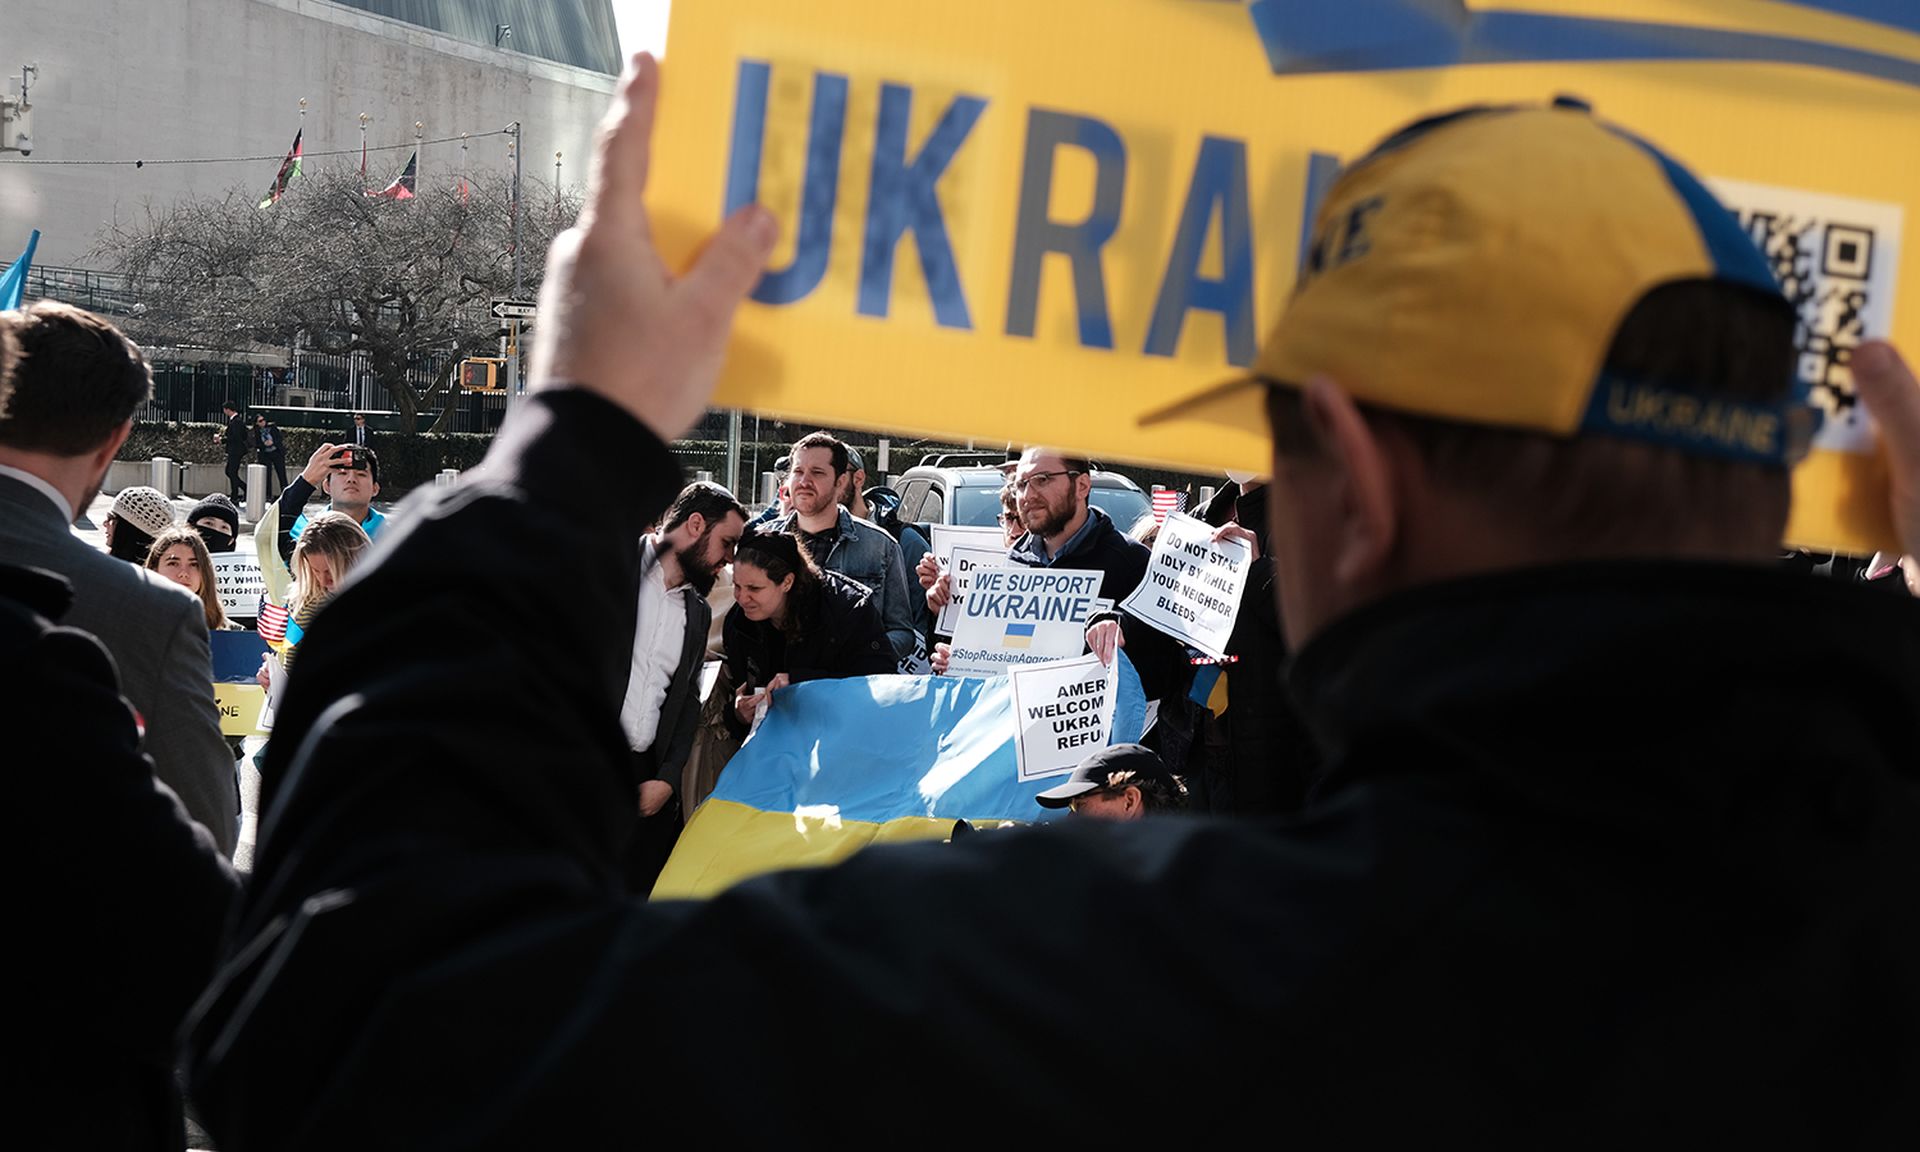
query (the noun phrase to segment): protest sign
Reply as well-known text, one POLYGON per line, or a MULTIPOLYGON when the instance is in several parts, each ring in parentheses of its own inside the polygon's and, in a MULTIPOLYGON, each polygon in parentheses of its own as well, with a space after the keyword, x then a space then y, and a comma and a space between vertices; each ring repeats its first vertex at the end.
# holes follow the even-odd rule
MULTIPOLYGON (((948 589, 952 594, 940 618, 933 623, 933 632, 953 636, 955 624, 960 623, 960 603, 966 599, 966 589, 972 588, 974 571, 980 568, 999 568, 1006 563, 1006 540, 996 528, 992 543, 949 543, 946 555, 941 555, 941 566, 951 579, 948 589)), ((942 531, 935 527, 933 534, 938 537, 942 531)))
MULTIPOLYGON (((1141 414, 1243 371, 1289 294, 1318 207, 1337 170, 1401 126, 1442 109, 1579 95, 1606 117, 1676 155, 1705 178, 1840 197, 1871 206, 1871 215, 1781 216, 1722 187, 1772 257, 1795 266, 1838 269, 1839 296, 1790 294, 1802 308, 1802 341, 1839 400, 1852 400, 1845 358, 1863 337, 1883 334, 1920 345, 1920 292, 1892 299, 1893 284, 1920 274, 1891 224, 1920 208, 1920 148, 1888 148, 1920 123, 1920 8, 1862 0, 1667 5, 1641 0, 1560 0, 1539 13, 1486 2, 1405 0, 1342 4, 1279 0, 1213 4, 1136 0, 980 0, 962 7, 854 0, 827 5, 733 0, 673 6, 648 198, 666 262, 681 268, 731 208, 757 199, 780 218, 783 237, 738 324, 715 402, 832 427, 881 427, 930 436, 1044 442, 1106 459, 1202 469, 1269 469, 1267 429, 1176 420, 1143 428, 1141 414)), ((1890 537, 1875 455, 1821 444, 1797 476, 1792 537, 1867 550, 1890 537)))
POLYGON ((1018 736, 1015 742, 1018 779, 1026 781, 1070 773, 1087 755, 1109 743, 1117 691, 1117 666, 1104 666, 1096 655, 1090 653, 1076 658, 1008 669, 1018 736))
POLYGON ((261 732, 255 721, 262 711, 264 695, 256 680, 262 659, 269 651, 267 643, 254 631, 218 630, 209 633, 213 686, 221 730, 224 735, 245 736, 261 732))
POLYGON ((249 550, 211 554, 216 590, 223 609, 229 617, 252 619, 257 613, 260 596, 266 592, 266 586, 257 555, 249 550))
POLYGON ((1099 571, 1017 568, 976 568, 966 604, 955 626, 949 661, 950 674, 999 674, 1012 665, 1038 663, 1080 654, 1085 648, 1085 621, 1095 612, 1103 574, 1099 571))
POLYGON ((220 732, 227 736, 265 735, 267 730, 259 726, 257 721, 263 710, 264 693, 257 683, 214 683, 214 693, 219 715, 220 732))
POLYGON ((1121 606, 1123 610, 1214 658, 1224 657, 1253 559, 1252 549, 1242 541, 1228 539, 1213 541, 1213 527, 1193 517, 1174 512, 1163 522, 1150 558, 1147 576, 1121 606))

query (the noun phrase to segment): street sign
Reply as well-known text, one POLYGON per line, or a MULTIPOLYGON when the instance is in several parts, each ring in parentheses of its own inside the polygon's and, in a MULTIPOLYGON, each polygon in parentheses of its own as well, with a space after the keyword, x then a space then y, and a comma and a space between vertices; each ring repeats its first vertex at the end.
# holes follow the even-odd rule
POLYGON ((491 316, 502 319, 530 320, 535 318, 537 310, 535 302, 530 300, 519 300, 504 298, 494 298, 491 302, 491 316))

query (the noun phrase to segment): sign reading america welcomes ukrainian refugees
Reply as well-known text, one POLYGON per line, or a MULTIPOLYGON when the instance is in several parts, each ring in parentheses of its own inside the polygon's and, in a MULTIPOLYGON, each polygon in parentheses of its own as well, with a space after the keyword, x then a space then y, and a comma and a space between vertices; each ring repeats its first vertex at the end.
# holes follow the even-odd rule
POLYGON ((1851 347, 1874 335, 1920 344, 1920 267, 1898 233, 1920 199, 1920 5, 1897 0, 1794 0, 1708 4, 1660 0, 1537 0, 1525 11, 1504 0, 1045 0, 978 0, 962 6, 859 0, 805 6, 778 0, 714 0, 674 5, 649 191, 657 236, 670 263, 683 264, 728 210, 757 199, 781 217, 784 239, 739 320, 717 402, 816 423, 1055 444, 1103 459, 1203 469, 1269 469, 1266 429, 1174 420, 1143 427, 1142 414, 1243 371, 1290 293, 1323 196, 1340 167, 1400 126, 1439 110, 1486 102, 1546 102, 1565 92, 1675 155, 1712 182, 1765 253, 1802 318, 1800 374, 1830 419, 1797 475, 1790 539, 1866 552, 1890 541, 1881 464, 1846 373, 1851 347))

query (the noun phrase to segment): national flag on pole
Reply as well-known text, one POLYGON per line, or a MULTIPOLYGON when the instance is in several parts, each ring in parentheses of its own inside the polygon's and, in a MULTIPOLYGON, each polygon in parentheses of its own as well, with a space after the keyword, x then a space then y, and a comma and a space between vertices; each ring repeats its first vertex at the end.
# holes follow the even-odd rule
POLYGON ((291 180, 300 173, 303 153, 302 137, 303 128, 297 131, 291 148, 280 168, 266 198, 261 201, 258 207, 264 209, 277 202, 285 192, 291 180))
POLYGON ((0 311, 20 308, 24 293, 25 283, 40 234, 37 229, 31 232, 25 249, 21 256, 0 273, 0 311))
POLYGON ((260 602, 256 625, 256 630, 260 637, 270 644, 277 646, 285 643, 289 613, 285 608, 262 596, 260 602))
POLYGON ((377 192, 369 191, 364 194, 370 197, 402 200, 413 199, 416 195, 417 149, 410 158, 402 173, 387 187, 377 192))
POLYGON ((1155 486, 1151 499, 1154 521, 1156 525, 1162 524, 1170 513, 1184 511, 1186 502, 1186 493, 1181 490, 1168 489, 1155 486))

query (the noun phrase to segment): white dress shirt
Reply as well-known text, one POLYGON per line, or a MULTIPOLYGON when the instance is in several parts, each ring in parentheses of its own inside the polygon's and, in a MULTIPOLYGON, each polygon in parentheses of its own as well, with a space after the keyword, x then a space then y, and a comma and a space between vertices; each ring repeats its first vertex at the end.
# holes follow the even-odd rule
POLYGON ((687 617, 684 595, 689 589, 684 585, 669 590, 665 584, 663 566, 658 561, 652 537, 644 539, 638 613, 630 676, 621 712, 621 722, 631 748, 639 752, 650 748, 657 733, 661 711, 670 683, 682 657, 687 617))

